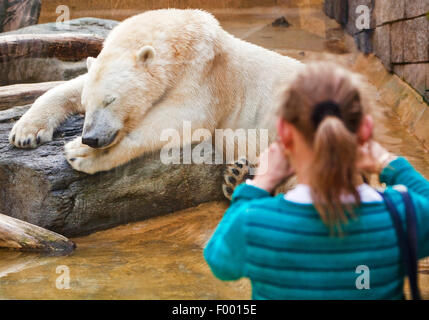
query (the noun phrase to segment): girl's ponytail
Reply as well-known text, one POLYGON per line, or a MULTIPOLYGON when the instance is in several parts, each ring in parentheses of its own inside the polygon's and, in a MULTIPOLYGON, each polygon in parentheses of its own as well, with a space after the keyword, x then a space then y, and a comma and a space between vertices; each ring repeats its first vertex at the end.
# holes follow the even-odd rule
POLYGON ((357 150, 357 141, 356 136, 347 129, 340 118, 332 116, 328 116, 321 121, 316 131, 313 143, 314 160, 311 170, 312 179, 310 185, 314 204, 324 222, 330 226, 338 225, 342 222, 347 222, 347 217, 344 210, 352 208, 344 208, 344 203, 360 203, 360 198, 356 188, 356 181, 354 181, 357 174, 356 164, 357 150), (348 195, 352 197, 351 199, 343 199, 344 195, 348 195))
POLYGON ((314 157, 311 169, 311 180, 310 184, 313 202, 323 221, 331 227, 335 227, 340 231, 340 224, 347 221, 347 212, 353 214, 353 204, 360 204, 360 197, 356 188, 359 184, 356 164, 358 145, 357 133, 365 111, 358 76, 334 64, 325 62, 308 63, 297 75, 296 78, 285 91, 281 102, 280 115, 288 122, 294 125, 303 136, 313 151, 314 157))

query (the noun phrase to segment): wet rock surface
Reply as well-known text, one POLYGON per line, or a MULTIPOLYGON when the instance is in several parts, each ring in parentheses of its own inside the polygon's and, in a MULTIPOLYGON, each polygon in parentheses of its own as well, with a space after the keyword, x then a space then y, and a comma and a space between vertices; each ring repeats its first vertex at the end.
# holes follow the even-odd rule
POLYGON ((25 150, 12 147, 8 141, 8 134, 14 123, 29 107, 27 106, 0 111, 0 212, 13 217, 59 233, 66 236, 79 236, 133 221, 137 221, 198 205, 204 202, 223 199, 221 188, 223 165, 203 165, 189 164, 164 165, 159 158, 159 153, 146 155, 112 171, 89 175, 75 171, 69 166, 63 155, 63 144, 82 134, 83 116, 74 116, 64 123, 56 133, 53 141, 33 150, 25 150))

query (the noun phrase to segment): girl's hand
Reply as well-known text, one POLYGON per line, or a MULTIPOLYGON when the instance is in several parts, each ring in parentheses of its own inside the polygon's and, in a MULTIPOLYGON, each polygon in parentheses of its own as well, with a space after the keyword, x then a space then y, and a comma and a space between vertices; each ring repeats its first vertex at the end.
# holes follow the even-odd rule
POLYGON ((272 193, 275 189, 278 186, 295 173, 290 164, 290 161, 286 158, 284 146, 280 142, 275 142, 268 147, 259 157, 259 164, 255 176, 253 180, 253 185, 260 188, 272 193))
POLYGON ((370 173, 374 173, 378 174, 392 161, 397 157, 388 151, 382 146, 378 143, 374 141, 370 141, 362 146, 359 150, 357 165, 358 169, 363 172, 370 173))

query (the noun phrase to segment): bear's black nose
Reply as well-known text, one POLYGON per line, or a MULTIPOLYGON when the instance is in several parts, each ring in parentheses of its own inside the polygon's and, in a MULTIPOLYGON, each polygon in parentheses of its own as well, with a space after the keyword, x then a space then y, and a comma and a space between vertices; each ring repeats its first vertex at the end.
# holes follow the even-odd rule
POLYGON ((99 140, 98 138, 82 137, 82 143, 89 146, 93 148, 98 148, 99 146, 99 140))

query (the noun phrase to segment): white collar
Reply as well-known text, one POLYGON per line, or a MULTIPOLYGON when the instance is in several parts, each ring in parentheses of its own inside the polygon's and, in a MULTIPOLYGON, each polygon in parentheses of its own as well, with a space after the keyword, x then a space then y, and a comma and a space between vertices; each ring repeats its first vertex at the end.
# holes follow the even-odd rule
MULTIPOLYGON (((296 187, 284 195, 284 198, 289 201, 302 204, 312 204, 313 202, 311 197, 310 186, 303 184, 298 184, 296 187)), ((381 196, 377 191, 367 184, 362 184, 357 187, 357 190, 360 196, 362 203, 375 202, 381 202, 384 200, 381 196)), ((344 195, 342 198, 342 202, 345 203, 353 202, 354 198, 350 195, 344 195)))

